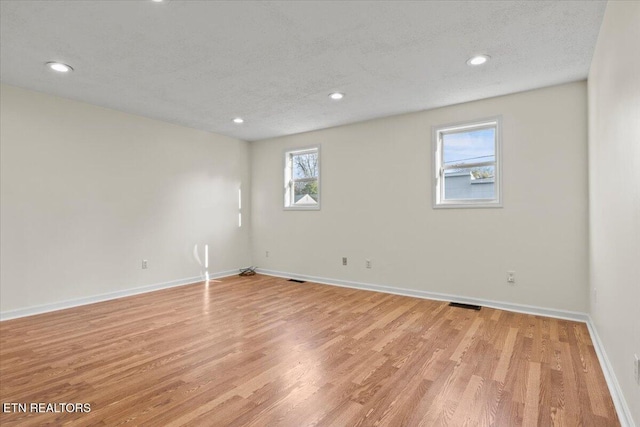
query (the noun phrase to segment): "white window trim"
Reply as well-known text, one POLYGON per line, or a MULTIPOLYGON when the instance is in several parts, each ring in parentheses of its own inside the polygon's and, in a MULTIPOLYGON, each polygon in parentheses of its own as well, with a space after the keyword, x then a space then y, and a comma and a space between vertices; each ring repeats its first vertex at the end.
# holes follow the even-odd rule
POLYGON ((321 149, 320 145, 313 145, 315 146, 310 146, 291 148, 285 149, 283 153, 283 172, 284 176, 283 197, 283 210, 298 211, 320 210, 322 197, 321 192, 321 167, 322 163, 321 158, 321 149), (289 194, 288 190, 289 184, 288 173, 289 167, 288 162, 288 158, 291 153, 302 153, 314 151, 315 150, 318 154, 318 175, 317 179, 318 185, 318 201, 317 205, 308 206, 298 205, 286 205, 291 202, 287 200, 289 194))
MULTIPOLYGON (((468 121, 436 126, 432 126, 432 177, 433 181, 432 190, 432 208, 437 209, 460 208, 503 208, 502 185, 502 116, 495 116, 479 120, 468 121), (447 200, 441 200, 443 190, 439 182, 444 171, 442 164, 441 147, 441 134, 453 131, 458 131, 468 129, 480 129, 484 127, 495 126, 496 127, 495 172, 495 199, 447 200)), ((483 162, 470 164, 469 166, 482 166, 483 162)))

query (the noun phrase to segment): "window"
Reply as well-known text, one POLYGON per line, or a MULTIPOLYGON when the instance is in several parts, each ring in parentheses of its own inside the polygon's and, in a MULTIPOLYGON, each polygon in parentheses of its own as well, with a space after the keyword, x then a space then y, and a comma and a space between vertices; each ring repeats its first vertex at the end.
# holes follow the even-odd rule
POLYGON ((320 208, 320 180, 319 147, 315 147, 296 150, 285 152, 284 182, 285 186, 284 205, 285 209, 298 210, 316 210, 320 208))
POLYGON ((434 128, 434 164, 435 178, 434 207, 501 207, 500 178, 500 117, 480 121, 434 128))

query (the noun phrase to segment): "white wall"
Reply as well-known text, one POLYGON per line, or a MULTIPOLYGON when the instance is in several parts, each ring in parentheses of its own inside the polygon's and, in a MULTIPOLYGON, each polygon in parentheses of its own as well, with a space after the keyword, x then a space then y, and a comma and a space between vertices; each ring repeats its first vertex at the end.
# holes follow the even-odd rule
POLYGON ((587 312, 587 113, 586 82, 569 84, 427 111, 251 143, 253 263, 261 268, 305 275, 414 289, 581 312, 587 312), (503 116, 503 209, 459 209, 433 210, 431 204, 431 126, 484 118, 497 115, 503 116), (283 211, 283 149, 321 144, 321 211, 283 211), (511 288, 506 282, 506 270, 516 270, 517 285, 511 288), (367 258, 372 260, 373 269, 363 268, 367 258), (349 257, 349 266, 342 267, 342 256, 349 257))
POLYGON ((634 382, 633 353, 640 355, 640 53, 638 48, 640 41, 640 2, 610 2, 607 7, 589 74, 588 92, 589 96, 589 146, 590 254, 591 315, 636 424, 640 426, 640 386, 634 382))
POLYGON ((193 254, 196 244, 202 261, 204 245, 209 244, 209 273, 233 269, 250 264, 249 227, 238 228, 238 187, 244 185, 246 208, 249 204, 249 155, 247 143, 233 139, 4 85, 1 89, 1 264, 0 311, 5 312, 198 276, 205 271, 193 254), (141 259, 148 259, 149 269, 141 270, 141 259))

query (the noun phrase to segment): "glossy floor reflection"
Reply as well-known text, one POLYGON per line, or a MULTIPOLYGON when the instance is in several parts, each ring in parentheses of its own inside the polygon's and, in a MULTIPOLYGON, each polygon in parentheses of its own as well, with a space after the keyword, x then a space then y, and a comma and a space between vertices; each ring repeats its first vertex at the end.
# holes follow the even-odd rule
POLYGON ((260 276, 224 278, 218 281, 175 288, 57 312, 0 323, 0 397, 2 402, 90 402, 90 413, 1 413, 1 425, 132 425, 173 426, 181 425, 230 426, 383 425, 387 426, 440 425, 577 425, 614 426, 619 424, 585 324, 484 308, 480 311, 448 307, 447 303, 309 283, 298 284, 278 278, 260 276))

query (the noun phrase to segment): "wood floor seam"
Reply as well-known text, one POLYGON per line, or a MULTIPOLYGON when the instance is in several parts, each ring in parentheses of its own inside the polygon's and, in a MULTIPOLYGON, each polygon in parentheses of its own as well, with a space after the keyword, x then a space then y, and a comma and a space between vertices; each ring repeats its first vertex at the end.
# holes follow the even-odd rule
POLYGON ((2 403, 77 402, 90 404, 90 412, 47 412, 2 410, 0 417, 1 426, 71 425, 258 426, 521 426, 574 425, 603 427, 620 425, 586 323, 505 311, 484 307, 479 311, 449 307, 446 302, 310 283, 298 283, 260 274, 247 277, 231 277, 0 322, 0 398, 2 403))

